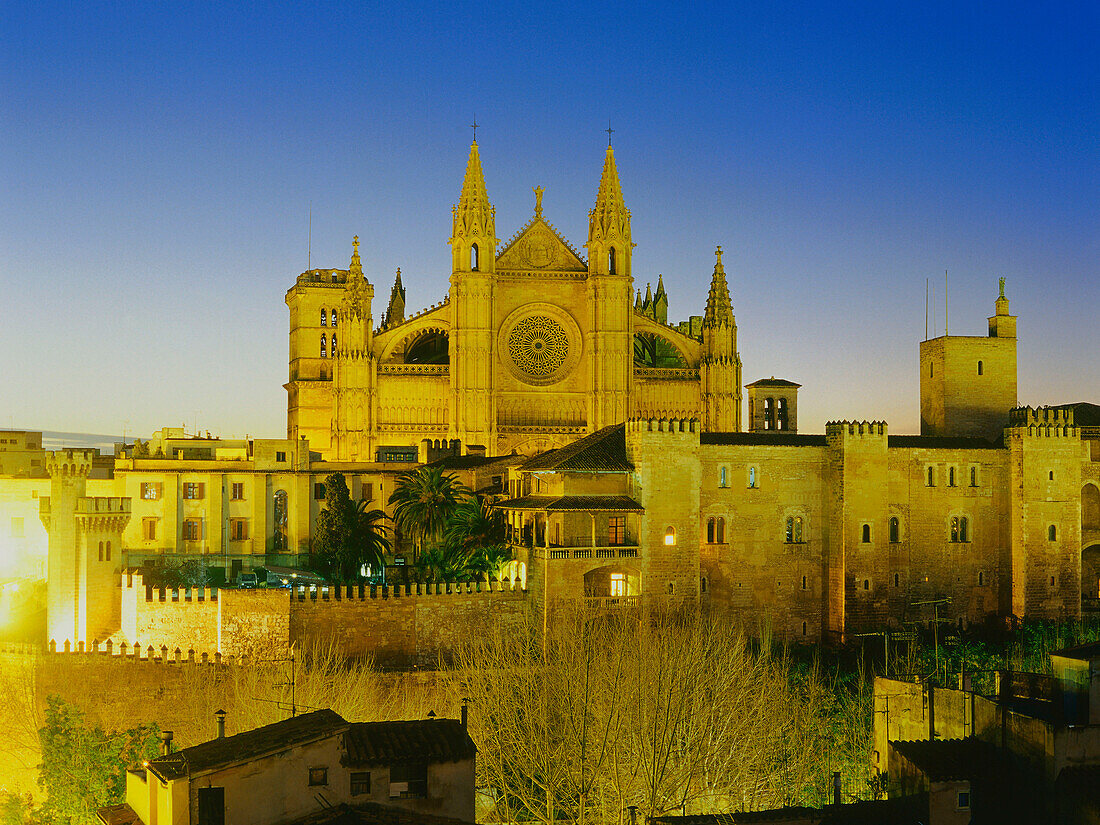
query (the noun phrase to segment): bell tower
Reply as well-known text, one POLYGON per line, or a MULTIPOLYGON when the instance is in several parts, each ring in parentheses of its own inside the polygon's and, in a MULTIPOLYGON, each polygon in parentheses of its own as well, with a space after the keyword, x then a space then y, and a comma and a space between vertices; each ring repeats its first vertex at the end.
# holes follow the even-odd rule
POLYGON ((631 415, 630 400, 633 389, 633 283, 631 271, 632 244, 629 211, 625 206, 612 148, 609 140, 595 205, 589 214, 588 259, 588 296, 591 336, 588 349, 591 381, 589 426, 593 430, 625 420, 631 415))
POLYGON ((476 140, 472 143, 459 202, 453 209, 452 250, 452 273, 450 283, 451 327, 449 342, 450 370, 449 439, 459 439, 464 449, 469 445, 481 445, 489 449, 495 446, 496 427, 493 399, 494 278, 496 259, 495 210, 488 198, 476 140))

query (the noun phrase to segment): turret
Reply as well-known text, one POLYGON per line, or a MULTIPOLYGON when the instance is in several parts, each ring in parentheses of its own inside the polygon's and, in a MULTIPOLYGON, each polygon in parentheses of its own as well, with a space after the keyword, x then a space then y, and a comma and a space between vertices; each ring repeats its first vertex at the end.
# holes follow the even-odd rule
POLYGON ((452 236, 449 242, 452 246, 453 272, 479 272, 492 274, 495 270, 496 246, 498 242, 495 233, 495 209, 489 202, 481 166, 477 142, 471 144, 468 162, 459 202, 453 209, 453 223, 452 236))
POLYGON ((626 277, 631 277, 631 260, 633 244, 631 240, 630 212, 625 206, 612 148, 609 143, 607 150, 595 205, 589 214, 590 222, 588 241, 585 245, 589 255, 589 275, 616 275, 626 277))
POLYGON ((383 323, 383 326, 388 328, 401 323, 404 321, 405 302, 405 289, 402 284, 401 277, 401 271, 399 267, 396 272, 395 282, 391 290, 391 294, 383 323))
POLYGON ((724 432, 739 431, 741 424, 741 364, 736 345, 736 325, 722 259, 722 249, 719 245, 716 250, 716 258, 702 326, 703 340, 703 353, 700 366, 700 376, 703 413, 703 430, 709 432, 724 432))

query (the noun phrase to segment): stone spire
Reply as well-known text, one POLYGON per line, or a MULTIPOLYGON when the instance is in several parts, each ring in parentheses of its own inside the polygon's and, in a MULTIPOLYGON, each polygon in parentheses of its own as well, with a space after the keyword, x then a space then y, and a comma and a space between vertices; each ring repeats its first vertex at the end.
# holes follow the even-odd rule
POLYGON ((733 319, 732 306, 722 259, 722 249, 720 245, 716 249, 716 260, 706 306, 704 318, 704 325, 713 325, 723 322, 732 323, 733 319))
POLYGON ((464 180, 458 205, 453 208, 453 219, 452 244, 459 239, 473 242, 478 241, 486 246, 482 253, 494 252, 497 241, 495 234, 495 210, 488 198, 477 145, 476 141, 471 144, 469 157, 464 180))
POLYGON ((650 283, 647 282, 647 287, 643 304, 643 307, 647 309, 651 306, 653 301, 651 287, 650 283))
POLYGON ((668 297, 663 284, 663 275, 659 274, 658 286, 654 295, 653 306, 654 319, 663 324, 667 322, 668 297))
POLYGON ((401 271, 399 267, 396 271, 396 275, 385 317, 384 323, 387 328, 404 322, 405 297, 405 291, 401 279, 401 271))
POLYGON ((617 171, 612 147, 608 145, 597 196, 594 208, 590 212, 590 223, 589 240, 586 246, 591 250, 594 244, 605 245, 615 243, 621 246, 620 255, 625 258, 629 256, 628 250, 632 247, 630 225, 630 213, 625 204, 617 171))
POLYGON ((353 250, 346 283, 344 304, 345 310, 345 316, 349 321, 352 317, 369 318, 371 311, 370 305, 373 297, 373 288, 365 278, 359 252, 359 238, 356 234, 353 239, 353 250))

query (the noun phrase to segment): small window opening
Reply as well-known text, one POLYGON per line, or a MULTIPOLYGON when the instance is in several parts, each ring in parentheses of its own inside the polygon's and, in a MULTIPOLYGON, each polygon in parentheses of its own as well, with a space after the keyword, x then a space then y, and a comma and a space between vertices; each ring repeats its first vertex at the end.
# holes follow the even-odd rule
POLYGON ((105 547, 105 560, 110 562, 112 555, 112 551, 111 542, 107 540, 105 547))
POLYGON ((952 487, 956 486, 955 481, 956 481, 955 470, 954 466, 949 468, 948 482, 948 486, 952 487))
POLYGON ((927 486, 930 487, 936 486, 934 484, 934 468, 930 466, 927 469, 927 486))
POLYGON ((1054 480, 1054 471, 1052 470, 1050 471, 1049 472, 1049 480, 1052 481, 1054 480))
POLYGON ((979 360, 977 363, 977 373, 979 376, 983 375, 983 362, 979 360))
POLYGON ((900 586, 900 573, 894 573, 893 579, 894 587, 896 588, 900 586))
POLYGON ((776 417, 776 430, 787 430, 787 401, 784 397, 777 400, 776 417))
POLYGON ((615 249, 611 248, 608 255, 608 270, 609 274, 616 274, 616 270, 615 249))
POLYGON ((899 543, 900 525, 898 517, 892 517, 889 522, 889 539, 890 543, 899 543))
POLYGON ((331 310, 331 327, 336 328, 338 324, 337 321, 337 314, 336 310, 331 310))
POLYGON ((700 585, 702 593, 706 593, 708 584, 706 577, 701 577, 700 585))
POLYGON ((950 540, 957 543, 960 539, 960 532, 959 523, 960 521, 958 517, 952 517, 950 525, 950 540))
POLYGON ((707 543, 712 545, 715 541, 715 518, 710 518, 707 522, 707 543))
POLYGON ((978 582, 979 586, 984 586, 985 582, 984 577, 984 572, 979 571, 979 575, 978 578, 978 582))
POLYGON ((807 576, 803 575, 801 581, 801 588, 804 592, 808 589, 808 585, 807 576))
POLYGON ((335 333, 332 333, 331 338, 331 343, 330 347, 331 357, 335 358, 337 350, 337 337, 335 333))
POLYGON ((726 467, 722 466, 719 470, 719 487, 728 487, 728 471, 726 467))
POLYGON ((321 308, 320 313, 320 326, 327 326, 327 322, 328 316, 327 312, 325 308, 321 308))
POLYGON ((666 530, 664 541, 666 546, 674 546, 676 543, 676 529, 670 525, 666 530))
POLYGON ((472 271, 479 271, 479 252, 477 244, 472 244, 470 250, 470 267, 472 271))
POLYGON ((326 337, 323 333, 320 340, 320 358, 327 358, 327 346, 326 337))
POLYGON ((1048 540, 1053 542, 1057 540, 1057 529, 1055 525, 1050 525, 1048 528, 1048 540))
POLYGON ((716 521, 716 543, 720 544, 724 543, 724 531, 725 525, 723 517, 718 517, 716 521))
POLYGON ((862 524, 862 543, 871 543, 871 528, 870 524, 862 524))
POLYGON ((863 590, 868 592, 869 588, 869 579, 864 579, 863 582, 863 590))
POLYGON ((959 533, 961 542, 967 542, 971 539, 969 537, 968 521, 968 517, 961 517, 960 520, 959 533))
POLYGON ((764 430, 771 430, 775 428, 774 411, 774 399, 770 398, 764 398, 764 430))
POLYGON ((104 561, 104 544, 101 540, 98 546, 98 561, 104 561))
POLYGON ((757 486, 756 467, 749 467, 749 482, 748 484, 749 488, 756 488, 757 486))
POLYGON ((805 622, 802 622, 802 635, 805 636, 807 635, 807 628, 808 630, 807 622, 803 621, 805 622))
POLYGON ((970 467, 970 486, 973 487, 979 486, 977 484, 977 469, 974 467, 970 467))

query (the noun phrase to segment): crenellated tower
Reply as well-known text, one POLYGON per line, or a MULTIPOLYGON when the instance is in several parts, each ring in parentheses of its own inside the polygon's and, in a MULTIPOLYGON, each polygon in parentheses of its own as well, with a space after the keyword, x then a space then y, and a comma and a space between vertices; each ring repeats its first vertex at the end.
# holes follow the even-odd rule
POLYGON ((449 339, 450 382, 449 439, 459 439, 463 445, 494 446, 496 433, 492 378, 494 323, 493 291, 496 260, 495 210, 488 198, 476 141, 471 144, 469 157, 459 202, 453 209, 452 250, 452 273, 450 281, 451 331, 449 339))
POLYGON ((633 284, 631 269, 633 243, 631 239, 630 212, 625 206, 612 148, 608 145, 595 205, 589 214, 588 259, 588 299, 592 334, 588 354, 591 382, 589 425, 593 430, 625 420, 630 414, 630 398, 633 388, 633 284))
POLYGON ((339 311, 339 328, 332 331, 332 345, 334 357, 333 382, 332 451, 336 460, 363 460, 363 456, 373 456, 376 445, 372 443, 373 422, 376 418, 377 361, 373 349, 374 335, 372 309, 374 289, 364 275, 359 252, 359 238, 355 235, 351 261, 339 311))
POLYGON ((700 363, 700 389, 704 432, 736 432, 741 430, 741 362, 737 349, 736 335, 737 329, 722 259, 722 249, 719 245, 716 250, 716 259, 702 325, 703 351, 700 363))

